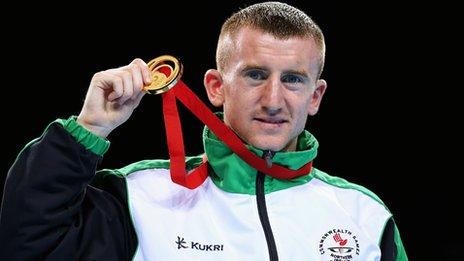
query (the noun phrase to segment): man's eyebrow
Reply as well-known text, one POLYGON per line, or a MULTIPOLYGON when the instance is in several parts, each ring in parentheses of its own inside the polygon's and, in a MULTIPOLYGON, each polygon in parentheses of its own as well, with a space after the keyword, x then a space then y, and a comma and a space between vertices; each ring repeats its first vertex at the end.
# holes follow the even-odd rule
POLYGON ((270 69, 264 66, 254 65, 245 65, 240 71, 244 72, 250 70, 258 70, 267 71, 270 69))
POLYGON ((310 77, 309 73, 305 70, 288 70, 284 71, 284 74, 293 74, 301 76, 306 78, 310 78, 310 77))

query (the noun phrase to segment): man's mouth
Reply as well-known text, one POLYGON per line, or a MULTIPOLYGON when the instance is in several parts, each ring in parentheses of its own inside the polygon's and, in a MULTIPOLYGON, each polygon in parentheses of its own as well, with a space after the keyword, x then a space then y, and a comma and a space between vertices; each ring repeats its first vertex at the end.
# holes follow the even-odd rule
POLYGON ((264 123, 271 124, 277 124, 275 125, 282 124, 288 122, 287 120, 279 118, 254 118, 254 120, 264 123))

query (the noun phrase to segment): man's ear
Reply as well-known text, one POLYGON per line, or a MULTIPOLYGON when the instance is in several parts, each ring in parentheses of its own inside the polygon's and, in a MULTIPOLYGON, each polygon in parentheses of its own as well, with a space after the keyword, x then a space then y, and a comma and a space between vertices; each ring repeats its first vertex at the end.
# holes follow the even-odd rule
POLYGON ((316 81, 316 87, 311 96, 311 100, 308 109, 308 114, 312 116, 316 114, 317 113, 323 96, 327 87, 327 84, 325 80, 321 79, 320 79, 316 81))
POLYGON ((204 80, 204 85, 206 89, 208 97, 210 101, 214 106, 218 107, 222 106, 224 102, 224 98, 223 81, 221 75, 218 71, 214 69, 210 69, 205 73, 204 80))

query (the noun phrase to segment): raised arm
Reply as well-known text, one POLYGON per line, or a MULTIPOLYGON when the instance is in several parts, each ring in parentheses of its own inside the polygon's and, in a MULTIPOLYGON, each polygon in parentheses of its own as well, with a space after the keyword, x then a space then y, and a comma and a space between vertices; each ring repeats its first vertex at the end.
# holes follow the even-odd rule
POLYGON ((95 175, 97 166, 110 143, 104 138, 113 130, 128 119, 143 97, 142 87, 150 82, 150 73, 145 63, 141 59, 136 59, 129 65, 96 73, 91 81, 82 110, 78 117, 71 117, 66 120, 58 120, 50 124, 42 136, 27 145, 20 153, 10 169, 6 180, 0 216, 0 260, 64 260, 70 258, 94 260, 130 260, 133 253, 136 240, 125 203, 117 193, 123 193, 123 179, 116 180, 110 189, 98 189, 89 185, 95 175))

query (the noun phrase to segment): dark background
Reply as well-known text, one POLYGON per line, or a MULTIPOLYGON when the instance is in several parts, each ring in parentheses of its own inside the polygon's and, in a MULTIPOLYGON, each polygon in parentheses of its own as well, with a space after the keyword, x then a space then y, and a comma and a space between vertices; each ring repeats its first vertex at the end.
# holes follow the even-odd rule
MULTIPOLYGON (((371 4, 312 1, 286 1, 308 13, 320 26, 325 33, 327 48, 326 66, 323 76, 329 84, 319 114, 308 119, 307 128, 319 139, 320 147, 315 166, 333 175, 342 177, 369 188, 382 198, 394 215, 402 236, 405 247, 411 260, 446 260, 457 256, 458 247, 457 218, 450 210, 453 206, 451 199, 460 193, 452 187, 459 183, 450 164, 456 156, 450 156, 444 146, 453 144, 442 130, 449 128, 438 109, 443 103, 442 92, 434 80, 439 78, 434 67, 440 67, 432 60, 438 54, 431 51, 437 43, 437 31, 432 27, 436 18, 423 15, 422 6, 407 7, 400 3, 388 2, 371 4)), ((205 70, 215 67, 215 47, 221 24, 232 12, 255 1, 195 2, 184 7, 180 2, 146 5, 141 3, 100 6, 64 4, 31 4, 3 9, 2 28, 3 61, 2 86, 2 128, 3 134, 1 174, 1 184, 17 154, 27 142, 40 135, 49 122, 57 118, 65 118, 79 113, 90 79, 95 72, 128 64, 137 56, 147 61, 164 53, 178 56, 185 66, 183 80, 203 101, 209 105, 202 85, 205 70)), ((168 157, 165 140, 160 97, 147 95, 131 118, 109 136, 111 147, 101 164, 101 168, 118 168, 138 160, 168 157)), ((203 125, 180 105, 187 154, 202 153, 201 135, 203 125)))

